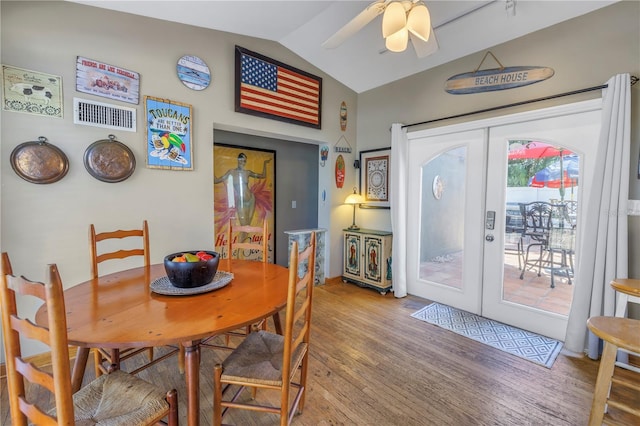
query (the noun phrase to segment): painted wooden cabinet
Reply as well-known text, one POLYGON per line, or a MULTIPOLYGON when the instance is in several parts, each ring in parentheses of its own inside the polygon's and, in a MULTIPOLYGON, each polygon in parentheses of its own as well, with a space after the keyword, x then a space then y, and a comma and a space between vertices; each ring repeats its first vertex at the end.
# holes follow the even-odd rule
POLYGON ((343 281, 374 289, 378 291, 383 295, 392 288, 391 269, 391 262, 392 232, 364 229, 354 230, 344 229, 344 248, 343 281))

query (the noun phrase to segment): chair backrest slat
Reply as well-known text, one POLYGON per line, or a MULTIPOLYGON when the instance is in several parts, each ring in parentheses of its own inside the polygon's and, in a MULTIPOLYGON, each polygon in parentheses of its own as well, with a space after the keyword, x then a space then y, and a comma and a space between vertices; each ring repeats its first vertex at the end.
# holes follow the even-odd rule
POLYGON ((262 262, 268 263, 268 240, 269 236, 268 231, 268 223, 266 218, 263 219, 262 226, 242 225, 235 225, 235 218, 230 218, 228 225, 228 229, 227 250, 229 258, 242 258, 238 253, 241 250, 248 250, 255 251, 260 253, 262 262), (243 236, 248 237, 249 241, 240 239, 243 236))
POLYGON ((93 224, 90 224, 89 231, 89 243, 91 262, 91 270, 93 278, 99 277, 98 265, 108 260, 123 259, 134 256, 144 256, 144 266, 150 266, 150 260, 149 238, 148 223, 144 219, 142 229, 108 231, 97 233, 93 224), (120 240, 133 237, 141 239, 141 247, 129 249, 120 249, 110 252, 100 251, 98 248, 98 242, 104 242, 108 240, 120 240))
POLYGON ((44 283, 31 281, 23 277, 14 277, 7 253, 2 253, 0 288, 0 302, 2 309, 2 324, 5 343, 7 377, 12 424, 22 426, 27 424, 27 419, 36 424, 74 424, 74 412, 72 400, 71 379, 67 334, 67 327, 62 284, 56 264, 48 265, 48 276, 44 283), (36 339, 50 346, 52 358, 51 374, 22 359, 21 336, 26 339, 36 339), (19 315, 17 307, 16 295, 37 297, 43 301, 46 307, 48 328, 35 325, 29 320, 19 315), (57 418, 48 415, 38 406, 36 401, 29 401, 25 391, 25 381, 36 384, 54 394, 57 418))

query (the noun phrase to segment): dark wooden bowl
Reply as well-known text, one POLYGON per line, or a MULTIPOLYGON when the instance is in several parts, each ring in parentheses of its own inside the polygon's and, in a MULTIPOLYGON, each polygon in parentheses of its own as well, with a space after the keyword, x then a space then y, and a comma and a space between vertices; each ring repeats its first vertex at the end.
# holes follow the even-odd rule
POLYGON ((174 262, 173 259, 186 253, 195 254, 201 250, 191 251, 187 251, 179 252, 168 255, 164 258, 164 264, 168 279, 175 287, 182 288, 193 288, 202 286, 211 283, 217 271, 220 258, 220 254, 216 252, 203 250, 202 251, 214 256, 207 261, 191 262, 174 262))

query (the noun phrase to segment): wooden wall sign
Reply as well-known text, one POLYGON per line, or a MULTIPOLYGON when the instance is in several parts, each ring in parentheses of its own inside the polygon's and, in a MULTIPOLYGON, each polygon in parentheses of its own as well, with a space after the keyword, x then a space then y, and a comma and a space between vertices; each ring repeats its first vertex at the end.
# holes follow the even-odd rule
POLYGON ((554 72, 553 68, 533 66, 516 66, 511 67, 481 70, 480 71, 463 73, 450 77, 446 82, 445 87, 445 91, 451 94, 469 94, 510 89, 529 85, 543 81, 553 76, 554 72))
POLYGON ((341 104, 340 109, 340 125, 341 131, 345 131, 347 126, 347 106, 344 100, 341 104))
POLYGON ((345 178, 345 163, 344 159, 342 155, 338 155, 335 165, 335 175, 336 187, 338 188, 342 188, 344 184, 345 178))

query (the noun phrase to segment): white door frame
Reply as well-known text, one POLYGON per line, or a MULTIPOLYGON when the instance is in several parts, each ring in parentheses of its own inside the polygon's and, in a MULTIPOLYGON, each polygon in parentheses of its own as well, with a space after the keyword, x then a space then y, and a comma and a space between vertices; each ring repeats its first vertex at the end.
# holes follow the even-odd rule
MULTIPOLYGON (((498 117, 463 123, 407 133, 407 141, 409 148, 422 139, 448 135, 476 130, 484 129, 487 136, 484 142, 488 147, 489 139, 489 128, 495 127, 568 115, 601 110, 603 101, 599 98, 591 100, 519 113, 498 117)), ((414 290, 417 286, 417 278, 415 264, 415 258, 412 262, 408 257, 413 247, 407 238, 407 289, 409 293, 414 294, 414 290)), ((555 333, 552 337, 564 340, 566 321, 564 327, 555 333)), ((411 229, 415 229, 416 223, 407 219, 407 236, 411 235, 411 229)), ((484 252, 484 246, 464 248, 472 250, 476 249, 484 252)), ((477 272, 477 276, 481 277, 483 272, 481 267, 477 272)), ((482 306, 482 300, 476 300, 477 306, 482 306)), ((415 196, 415 192, 408 192, 410 198, 415 196)), ((422 297, 430 299, 428 295, 418 294, 422 297)), ((481 308, 476 309, 465 309, 478 312, 481 308)), ((483 201, 482 210, 484 216, 485 206, 483 201)), ((590 157, 589 162, 596 161, 590 157)), ((579 218, 578 223, 584 222, 579 218)), ((548 332, 540 334, 550 335, 548 332)), ((485 183, 487 177, 483 176, 485 183)), ((584 202, 587 197, 582 197, 584 202)), ((484 238, 484 231, 481 236, 484 238)), ((496 241, 501 244, 504 242, 496 241)))

